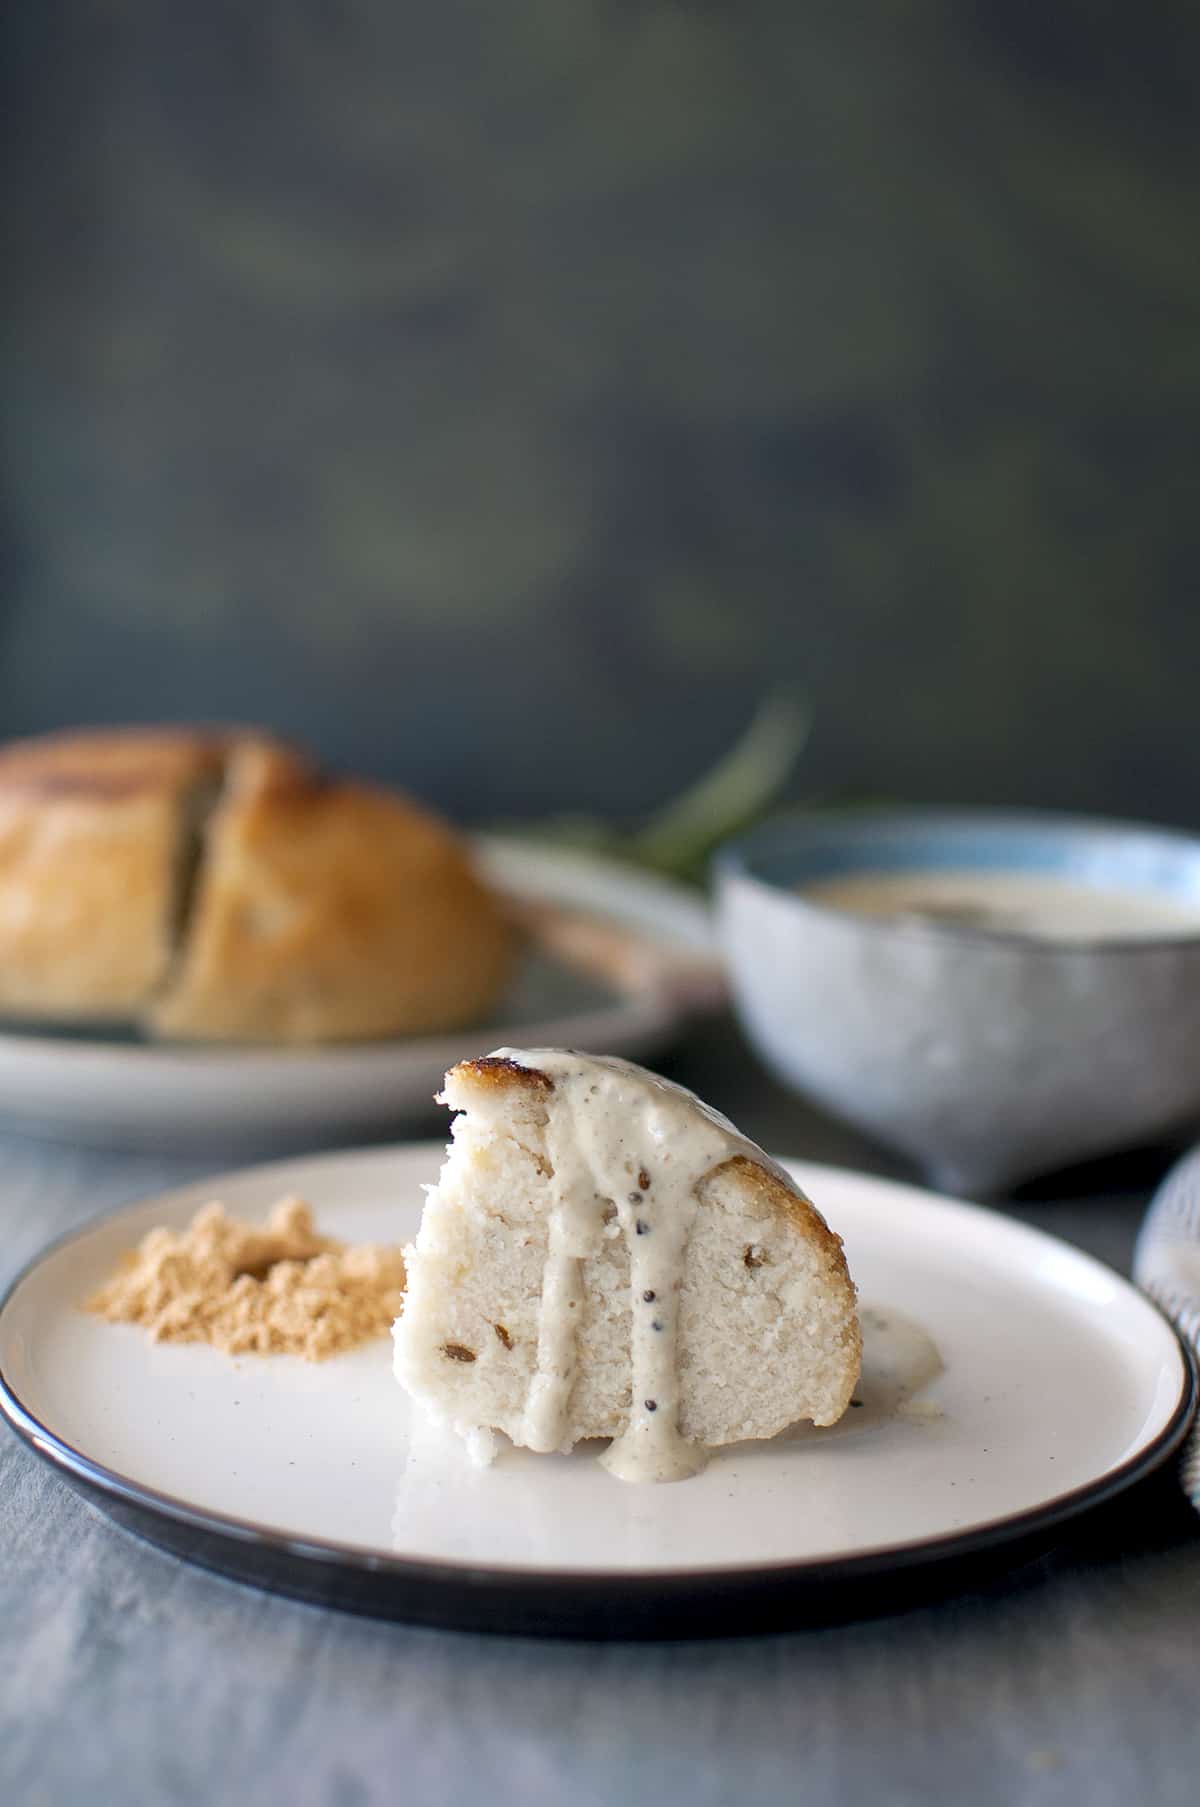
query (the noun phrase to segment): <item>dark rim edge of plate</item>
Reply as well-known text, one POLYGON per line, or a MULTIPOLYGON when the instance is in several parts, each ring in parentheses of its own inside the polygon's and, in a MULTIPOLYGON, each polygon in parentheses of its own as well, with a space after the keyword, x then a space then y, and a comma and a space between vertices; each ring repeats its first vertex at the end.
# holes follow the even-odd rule
MULTIPOLYGON (((359 1581, 379 1580, 442 1592, 484 1614, 517 1598, 556 1601, 583 1614, 611 1604, 618 1589, 622 1609, 633 1611, 672 1606, 718 1594, 730 1587, 824 1590, 908 1572, 949 1566, 1033 1539, 1111 1501, 1162 1466, 1184 1441, 1195 1414, 1197 1382, 1194 1358, 1181 1341, 1183 1385, 1171 1418, 1144 1450, 1097 1479, 1025 1511, 938 1538, 791 1563, 643 1571, 546 1569, 472 1565, 401 1556, 291 1536, 281 1531, 196 1508, 106 1469, 49 1432, 18 1402, 0 1373, 0 1412, 16 1435, 81 1493, 98 1496, 149 1522, 163 1521, 239 1553, 254 1549, 293 1566, 297 1586, 281 1589, 314 1598, 320 1577, 349 1572, 359 1581)), ((246 1579, 246 1569, 239 1561, 234 1578, 246 1579)), ((463 1616, 458 1607, 443 1622, 463 1616)), ((148 1541, 162 1544, 149 1530, 148 1541)))
MULTIPOLYGON (((449 1562, 374 1551, 358 1546, 293 1536, 280 1529, 210 1511, 149 1487, 96 1462, 49 1429, 24 1405, 0 1367, 0 1415, 23 1442, 69 1480, 149 1517, 161 1518, 237 1547, 258 1546, 313 1571, 338 1569, 482 1595, 512 1591, 566 1593, 585 1604, 605 1598, 617 1587, 634 1604, 677 1600, 734 1580, 756 1585, 824 1585, 865 1580, 893 1571, 951 1563, 1055 1528, 1096 1506, 1105 1504, 1162 1465, 1184 1441, 1196 1415, 1200 1378, 1196 1355, 1152 1299, 1124 1281, 1162 1322, 1181 1358, 1179 1395, 1163 1426, 1142 1449, 1102 1475, 1018 1513, 990 1519, 945 1536, 786 1563, 735 1564, 694 1569, 612 1570, 542 1569, 449 1562)), ((127 1208, 127 1204, 64 1233, 25 1264, 0 1297, 0 1319, 27 1278, 50 1256, 127 1208)))

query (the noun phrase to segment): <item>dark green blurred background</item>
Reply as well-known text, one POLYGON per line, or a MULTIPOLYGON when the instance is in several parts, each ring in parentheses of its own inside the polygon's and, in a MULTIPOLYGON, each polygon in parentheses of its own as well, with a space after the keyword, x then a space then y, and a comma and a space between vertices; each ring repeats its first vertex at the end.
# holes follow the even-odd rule
POLYGON ((796 678, 819 710, 800 788, 1082 806, 1200 823, 1196 717, 1200 704, 1200 11, 1192 0, 1135 7, 1085 0, 648 4, 569 0, 303 0, 35 2, 5 8, 6 212, 0 730, 10 734, 83 718, 252 717, 306 735, 332 761, 400 778, 471 818, 579 806, 634 813, 668 795, 729 744, 772 679, 796 678))

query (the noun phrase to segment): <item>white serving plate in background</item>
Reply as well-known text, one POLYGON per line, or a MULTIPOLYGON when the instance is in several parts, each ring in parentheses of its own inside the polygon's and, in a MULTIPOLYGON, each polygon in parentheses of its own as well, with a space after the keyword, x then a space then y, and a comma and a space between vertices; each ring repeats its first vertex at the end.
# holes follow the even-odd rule
POLYGON ((672 972, 716 967, 708 906, 698 893, 616 863, 543 845, 493 837, 477 841, 480 863, 497 888, 524 902, 549 903, 586 914, 633 934, 662 958, 646 962, 647 978, 635 987, 602 982, 540 955, 526 959, 508 997, 489 1023, 450 1034, 306 1049, 154 1043, 131 1037, 15 1030, 0 1033, 0 1126, 48 1138, 98 1146, 163 1150, 263 1149, 365 1137, 431 1115, 431 1100, 447 1067, 502 1044, 567 1045, 588 1052, 646 1056, 666 1046, 703 993, 689 977, 675 984, 672 972))

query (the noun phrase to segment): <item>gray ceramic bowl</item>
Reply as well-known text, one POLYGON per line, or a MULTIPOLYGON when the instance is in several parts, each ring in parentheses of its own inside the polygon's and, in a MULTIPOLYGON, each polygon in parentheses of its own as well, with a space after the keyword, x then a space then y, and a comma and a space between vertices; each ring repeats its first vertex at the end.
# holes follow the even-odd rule
POLYGON ((741 1018, 761 1054, 778 1075, 836 1114, 913 1159, 947 1190, 983 1195, 1076 1160, 1138 1143, 1200 1118, 1200 933, 1158 939, 1052 943, 919 919, 863 917, 804 898, 796 887, 852 873, 932 867, 1021 871, 1155 891, 1200 903, 1200 838, 1136 825, 1045 814, 873 810, 796 816, 770 823, 722 849, 714 863, 720 930, 741 1018))

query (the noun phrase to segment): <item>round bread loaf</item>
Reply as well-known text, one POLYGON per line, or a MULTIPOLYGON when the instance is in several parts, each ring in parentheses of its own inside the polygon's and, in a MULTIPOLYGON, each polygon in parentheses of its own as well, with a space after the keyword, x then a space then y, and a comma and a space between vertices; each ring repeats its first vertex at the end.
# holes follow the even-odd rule
POLYGON ((513 932, 500 905, 476 875, 464 843, 447 825, 399 794, 323 777, 300 753, 253 731, 130 729, 52 736, 0 749, 0 1012, 13 1019, 137 1023, 159 1036, 298 1044, 416 1034, 456 1028, 488 1014, 512 969, 513 932))

